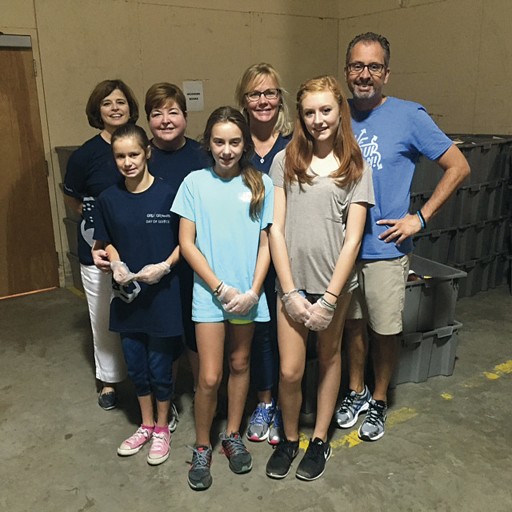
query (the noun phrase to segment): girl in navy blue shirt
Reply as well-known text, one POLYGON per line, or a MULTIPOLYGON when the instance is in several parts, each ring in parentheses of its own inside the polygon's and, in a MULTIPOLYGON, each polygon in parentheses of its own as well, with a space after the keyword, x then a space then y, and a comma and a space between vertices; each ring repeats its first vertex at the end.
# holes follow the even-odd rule
POLYGON ((147 442, 151 442, 147 462, 152 465, 162 464, 169 457, 170 439, 168 419, 172 389, 172 363, 181 351, 182 325, 178 277, 171 270, 178 260, 177 217, 170 210, 176 191, 170 184, 149 174, 147 163, 151 151, 147 136, 142 128, 130 124, 119 129, 112 135, 112 147, 117 166, 124 180, 103 192, 98 199, 95 238, 105 244, 113 274, 113 296, 110 313, 110 329, 120 333, 129 375, 135 386, 142 417, 142 424, 135 433, 124 441, 118 449, 118 455, 127 456, 137 453, 147 442))

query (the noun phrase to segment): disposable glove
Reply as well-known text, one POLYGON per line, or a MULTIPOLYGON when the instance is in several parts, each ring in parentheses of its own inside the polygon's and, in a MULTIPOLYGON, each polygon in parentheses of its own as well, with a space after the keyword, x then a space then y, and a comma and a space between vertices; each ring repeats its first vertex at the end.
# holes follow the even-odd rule
POLYGON ((248 314, 251 309, 259 302, 259 296, 252 290, 246 292, 237 294, 224 308, 227 312, 244 315, 248 314))
POLYGON ((112 261, 110 265, 113 275, 115 281, 122 286, 126 286, 132 282, 135 278, 135 274, 133 274, 125 263, 121 261, 112 261))
POLYGON ((282 296, 282 301, 285 307, 286 311, 292 320, 299 323, 303 323, 309 319, 309 309, 311 305, 306 298, 301 295, 297 290, 292 290, 292 291, 282 296))
POLYGON ((309 329, 313 331, 318 331, 325 330, 329 325, 334 315, 335 309, 335 304, 330 307, 328 303, 321 297, 317 302, 310 307, 309 311, 310 315, 309 319, 305 322, 305 326, 309 329))
POLYGON ((159 263, 153 264, 149 264, 145 266, 135 275, 134 280, 135 280, 151 285, 158 283, 162 278, 162 277, 170 272, 171 268, 167 262, 164 261, 159 263))
POLYGON ((224 283, 223 282, 218 291, 217 298, 221 303, 223 308, 227 311, 226 307, 232 299, 234 299, 240 292, 239 290, 224 283))

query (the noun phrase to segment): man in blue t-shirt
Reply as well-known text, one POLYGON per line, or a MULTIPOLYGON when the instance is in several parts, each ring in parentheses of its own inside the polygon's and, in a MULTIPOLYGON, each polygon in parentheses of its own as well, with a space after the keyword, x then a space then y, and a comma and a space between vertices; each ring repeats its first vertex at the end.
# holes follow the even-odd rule
POLYGON ((373 442, 383 437, 387 406, 387 393, 399 353, 398 336, 402 330, 402 315, 412 242, 411 237, 425 227, 470 172, 467 162, 461 152, 431 119, 422 106, 416 103, 385 96, 382 91, 389 78, 390 44, 384 36, 369 32, 356 37, 349 43, 346 55, 345 79, 353 97, 350 101, 353 130, 365 158, 372 167, 375 196, 375 207, 369 209, 357 267, 360 287, 354 293, 346 324, 345 341, 348 350, 349 370, 349 391, 336 414, 337 424, 342 428, 349 428, 357 422, 359 413, 368 411, 359 429, 359 438, 373 442), (421 154, 438 163, 444 173, 431 197, 417 212, 409 213, 410 188, 417 160, 421 154), (365 339, 365 331, 367 324, 372 341, 372 355, 375 379, 375 388, 372 397, 364 381, 364 371, 368 345, 365 339))

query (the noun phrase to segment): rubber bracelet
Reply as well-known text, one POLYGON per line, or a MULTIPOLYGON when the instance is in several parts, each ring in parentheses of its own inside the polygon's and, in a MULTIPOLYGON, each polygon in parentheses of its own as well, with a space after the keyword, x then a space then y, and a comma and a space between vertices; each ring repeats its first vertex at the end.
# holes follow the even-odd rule
POLYGON ((339 297, 340 296, 333 293, 328 290, 327 290, 324 292, 336 298, 337 300, 339 297))
POLYGON ((416 210, 418 211, 416 213, 420 221, 421 227, 423 229, 427 228, 426 227, 426 222, 420 210, 416 210))
POLYGON ((217 296, 218 295, 221 288, 224 283, 222 282, 224 281, 220 281, 220 282, 217 286, 213 291, 213 295, 217 296))
POLYGON ((322 297, 320 297, 319 301, 325 308, 330 310, 333 311, 336 309, 336 304, 332 304, 327 301, 322 297))

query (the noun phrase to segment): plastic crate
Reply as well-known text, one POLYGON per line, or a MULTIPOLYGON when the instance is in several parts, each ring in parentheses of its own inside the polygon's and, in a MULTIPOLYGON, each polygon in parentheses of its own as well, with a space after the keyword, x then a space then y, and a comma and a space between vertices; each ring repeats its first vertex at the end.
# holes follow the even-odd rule
POLYGON ((453 227, 452 229, 434 230, 420 232, 413 237, 414 249, 414 254, 424 258, 431 259, 443 263, 450 261, 451 252, 454 244, 454 240, 457 235, 457 230, 453 227))
POLYGON ((400 341, 400 351, 398 363, 390 384, 391 387, 405 382, 423 382, 432 377, 441 375, 448 376, 453 375, 459 331, 462 327, 461 323, 455 321, 453 325, 444 326, 429 332, 402 334, 400 341))
POLYGON ((488 221, 483 221, 473 224, 459 227, 456 231, 456 235, 452 240, 452 246, 447 261, 457 263, 462 263, 472 259, 480 259, 492 254, 500 253, 506 250, 506 240, 509 217, 502 217, 497 219, 488 221))
POLYGON ((510 162, 512 146, 512 137, 509 135, 475 135, 460 134, 458 135, 451 135, 452 140, 461 141, 457 145, 468 161, 471 168, 471 174, 468 181, 473 184, 508 178, 510 171, 510 162))
POLYGON ((466 272, 413 254, 411 265, 411 270, 419 279, 407 282, 406 286, 403 316, 403 333, 427 332, 454 323, 455 309, 459 287, 459 281, 466 276, 466 272))

